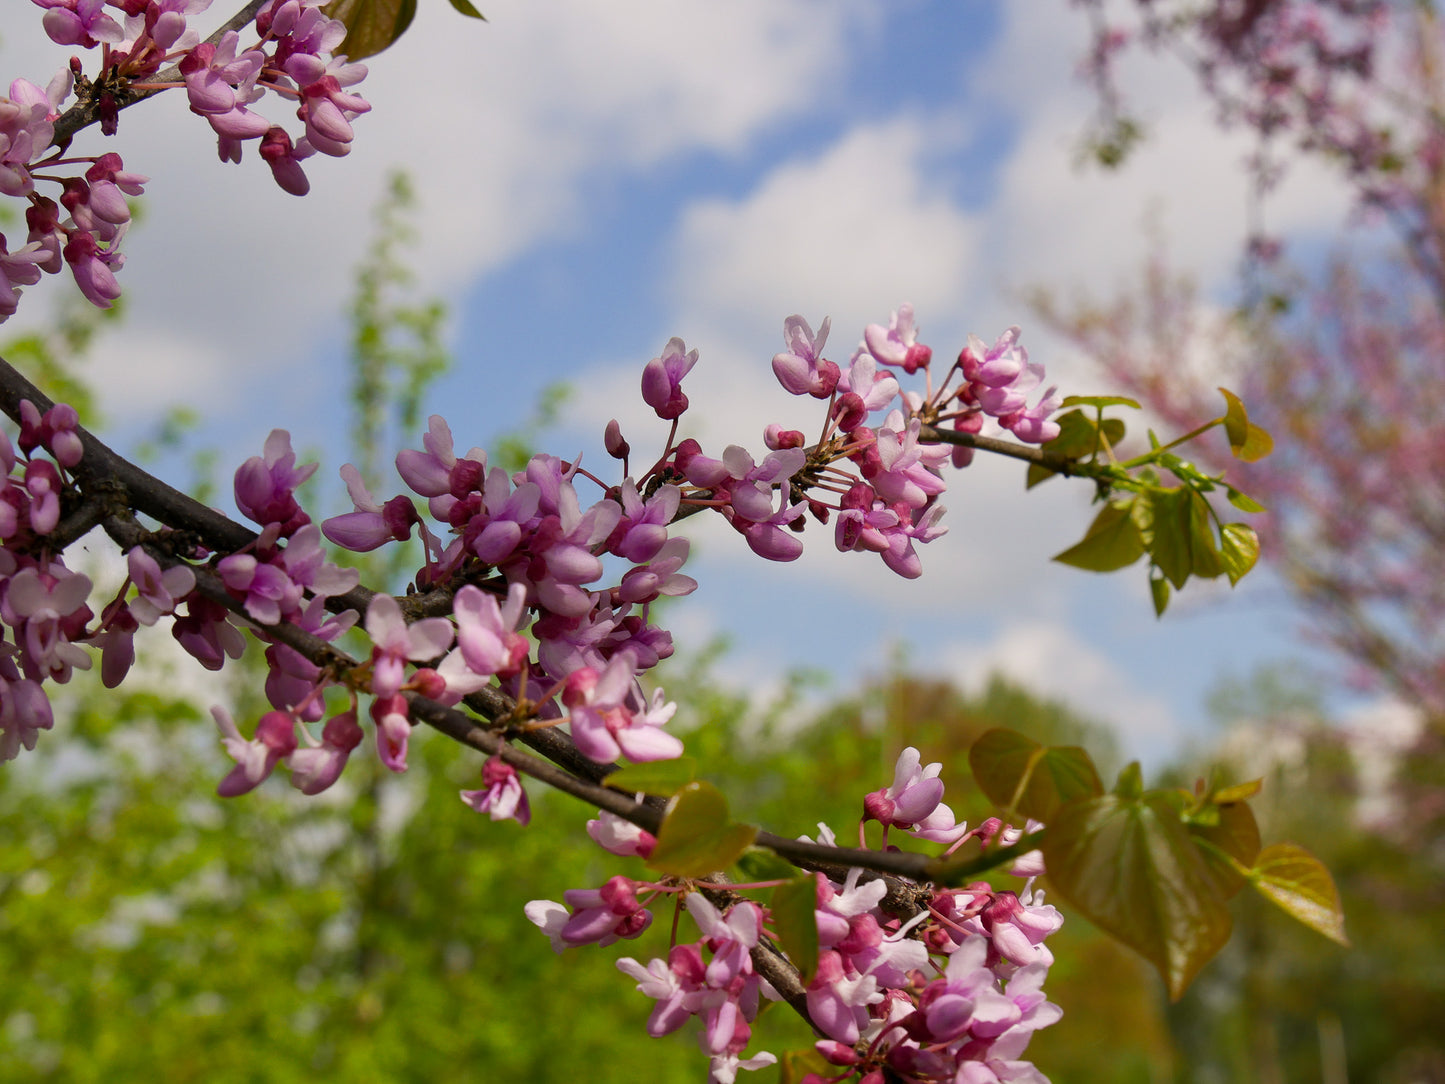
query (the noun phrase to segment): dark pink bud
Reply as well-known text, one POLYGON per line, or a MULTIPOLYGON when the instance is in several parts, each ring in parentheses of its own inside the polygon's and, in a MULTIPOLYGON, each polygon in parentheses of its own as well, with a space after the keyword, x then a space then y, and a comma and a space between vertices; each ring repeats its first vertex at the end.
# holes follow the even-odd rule
POLYGON ((927 367, 931 361, 932 352, 930 347, 922 344, 916 344, 908 348, 903 363, 904 371, 912 375, 920 368, 927 367))
POLYGON ((797 430, 785 430, 776 424, 770 424, 764 429, 764 444, 771 450, 775 451, 794 448, 803 448, 806 444, 806 439, 803 433, 797 430))
POLYGON ((843 1066, 849 1066, 857 1064, 860 1059, 858 1054, 851 1046, 835 1040, 821 1040, 815 1043, 815 1047, 822 1056, 832 1064, 843 1066))
POLYGON ((440 698, 446 693, 446 681, 437 671, 431 668, 424 667, 416 670, 411 679, 410 683, 414 690, 424 697, 435 700, 440 698))
POLYGON ((832 414, 840 429, 847 431, 856 429, 866 421, 868 412, 862 397, 853 392, 847 392, 838 398, 833 407, 832 414))
POLYGON ((288 712, 273 710, 263 715, 256 728, 256 738, 278 757, 287 756, 296 749, 295 718, 288 712))
POLYGON ((449 492, 459 499, 466 497, 470 493, 478 491, 482 488, 484 471, 483 464, 471 459, 460 459, 449 471, 449 492))
POLYGON ((619 915, 630 915, 639 909, 635 891, 635 882, 621 875, 610 878, 600 889, 599 894, 612 912, 619 915))
POLYGON ((322 732, 322 739, 324 743, 337 749, 349 752, 360 744, 364 736, 364 732, 359 724, 354 710, 349 710, 333 717, 327 721, 322 732))
POLYGON ((607 425, 604 435, 604 445, 607 452, 611 457, 621 460, 627 458, 630 453, 630 446, 622 436, 619 422, 615 419, 611 419, 607 425))
POLYGON ((886 788, 866 795, 864 799, 864 820, 877 820, 885 824, 891 824, 896 809, 895 802, 886 797, 886 788))

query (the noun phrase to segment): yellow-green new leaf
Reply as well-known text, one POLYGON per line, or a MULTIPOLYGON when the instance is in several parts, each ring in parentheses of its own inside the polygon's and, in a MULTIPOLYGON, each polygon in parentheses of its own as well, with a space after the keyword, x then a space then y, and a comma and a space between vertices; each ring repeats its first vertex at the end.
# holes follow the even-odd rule
POLYGON ((1272 438, 1267 431, 1249 421, 1245 408, 1241 400, 1233 393, 1222 387, 1218 389, 1224 395, 1227 405, 1225 426, 1232 452, 1238 458, 1251 463, 1270 454, 1274 448, 1272 438))
POLYGON ((1130 502, 1124 503, 1110 502, 1097 516, 1080 542, 1053 557, 1054 561, 1091 571, 1105 572, 1114 571, 1134 563, 1144 552, 1144 543, 1139 530, 1130 512, 1130 502))
POLYGON ((1274 844, 1260 852, 1249 877, 1255 888, 1297 920, 1341 945, 1349 945, 1344 929, 1344 917, 1336 887, 1326 867, 1307 850, 1293 843, 1274 844))
POLYGON ((697 878, 722 870, 731 865, 746 851, 757 835, 757 827, 731 822, 725 796, 713 785, 704 781, 694 781, 680 788, 670 801, 658 834, 657 843, 647 861, 650 868, 678 877, 697 878))
POLYGON ((1258 536, 1252 527, 1241 523, 1229 523, 1221 527, 1221 538, 1220 555, 1231 584, 1235 584, 1256 565, 1260 550, 1258 536))

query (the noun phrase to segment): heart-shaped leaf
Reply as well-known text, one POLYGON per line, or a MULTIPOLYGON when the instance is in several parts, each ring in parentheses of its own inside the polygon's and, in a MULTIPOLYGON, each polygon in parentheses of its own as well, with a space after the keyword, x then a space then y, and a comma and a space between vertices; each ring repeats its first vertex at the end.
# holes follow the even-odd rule
POLYGON ((1154 564, 1176 589, 1182 588, 1193 568, 1192 525, 1191 492, 1180 487, 1151 490, 1148 497, 1152 515, 1152 530, 1149 542, 1149 552, 1154 564))
POLYGON ((1249 877, 1259 891, 1296 919, 1341 945, 1349 945, 1344 929, 1344 916, 1332 877, 1322 863, 1307 850, 1294 844, 1274 844, 1260 852, 1249 877))
POLYGON ((1090 571, 1107 572, 1123 568, 1137 560, 1144 552, 1144 543, 1130 510, 1131 501, 1108 503, 1097 516, 1080 542, 1053 557, 1055 561, 1090 571))
POLYGON ((1224 898, 1231 898, 1242 888, 1246 880, 1246 873, 1254 864, 1260 852, 1261 841, 1257 822, 1249 805, 1241 800, 1212 806, 1215 815, 1212 824, 1189 821, 1187 828, 1191 835, 1206 841, 1218 851, 1202 847, 1201 852, 1224 898))
POLYGON ((757 833, 757 827, 731 822, 725 796, 713 785, 704 781, 694 781, 680 788, 670 801, 658 834, 657 842, 646 865, 663 873, 686 878, 699 878, 726 868, 734 863, 752 843, 757 833))
POLYGON ((1096 770, 1086 751, 1078 747, 1044 747, 1014 731, 998 728, 987 732, 976 741, 969 753, 970 766, 981 789, 1001 809, 1014 810, 1028 818, 1048 823, 1057 809, 1065 803, 1102 794, 1103 789, 1096 770))
POLYGON ((1273 439, 1267 431, 1249 421, 1244 405, 1235 394, 1221 386, 1220 390, 1226 401, 1225 426, 1232 452, 1238 458, 1248 462, 1256 461, 1270 454, 1273 449, 1273 439))
MULTIPOLYGON (((1058 810, 1042 846, 1050 880, 1058 893, 1092 922, 1144 956, 1160 970, 1171 998, 1177 999, 1208 960, 1227 942, 1232 924, 1213 875, 1172 805, 1156 792, 1130 797, 1115 793, 1072 803, 1058 810)), ((1120 778, 1125 795, 1135 791, 1120 778)))
POLYGON ((1241 523, 1229 523, 1221 527, 1221 541, 1220 554, 1231 583, 1235 584, 1254 567, 1258 560, 1260 549, 1258 537, 1253 528, 1241 523))

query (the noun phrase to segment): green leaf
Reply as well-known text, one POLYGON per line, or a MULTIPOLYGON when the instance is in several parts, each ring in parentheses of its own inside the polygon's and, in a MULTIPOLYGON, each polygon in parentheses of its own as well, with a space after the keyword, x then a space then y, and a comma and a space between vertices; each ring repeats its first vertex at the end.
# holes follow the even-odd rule
POLYGON ((481 13, 467 0, 449 0, 450 3, 454 10, 467 17, 477 19, 482 21, 486 21, 486 17, 481 13))
POLYGON ((1222 855, 1203 847, 1201 851, 1224 899, 1230 898, 1242 888, 1246 880, 1246 873, 1254 864, 1260 852, 1261 841, 1257 822, 1249 805, 1244 800, 1217 804, 1214 824, 1188 822, 1187 828, 1191 835, 1204 839, 1215 847, 1222 855))
POLYGON ((1273 450, 1273 440, 1268 432, 1250 422, 1242 401, 1233 393, 1222 387, 1218 389, 1226 399, 1227 407, 1225 418, 1225 426, 1232 452, 1237 457, 1250 463, 1266 456, 1273 450))
POLYGON ((1106 408, 1112 406, 1127 406, 1136 409, 1142 409, 1141 403, 1131 398, 1122 396, 1067 396, 1060 405, 1064 407, 1089 406, 1099 408, 1106 408))
POLYGON ((1191 539, 1192 516, 1191 511, 1192 492, 1181 488, 1153 489, 1148 495, 1152 516, 1152 534, 1149 551, 1155 565, 1176 589, 1181 588, 1187 580, 1193 566, 1191 539))
POLYGON ((1127 785, 1125 794, 1115 793, 1072 803, 1058 810, 1042 845, 1050 881, 1058 893, 1092 922, 1144 956, 1160 970, 1171 998, 1177 1001, 1201 968, 1228 940, 1232 923, 1211 871, 1171 804, 1157 793, 1133 795, 1135 788, 1127 785))
POLYGON ((1096 770, 1086 751, 1079 747, 1044 747, 1014 731, 998 728, 986 732, 970 749, 969 761, 976 780, 987 797, 1002 809, 1016 811, 1026 817, 1048 823, 1061 805, 1080 799, 1099 795, 1104 792, 1096 770))
POLYGON ((354 62, 379 53, 395 42, 408 28, 416 14, 416 0, 333 0, 321 10, 331 18, 341 21, 347 28, 346 37, 335 52, 354 62))
POLYGON ((647 865, 663 873, 686 878, 699 878, 726 868, 734 863, 752 843, 757 833, 757 827, 731 822, 725 796, 713 785, 704 781, 694 781, 680 788, 670 801, 647 865))
POLYGON ((1258 559, 1260 550, 1258 536, 1252 528, 1242 523, 1230 523, 1221 527, 1221 556, 1232 585, 1236 583, 1254 567, 1258 559))
POLYGON ((1080 542, 1053 557, 1055 561, 1090 571, 1107 572, 1123 568, 1137 560, 1144 552, 1144 541, 1130 510, 1133 499, 1123 502, 1112 502, 1106 505, 1097 516, 1080 542))
POLYGON ((1344 918, 1337 891, 1331 876, 1323 864, 1308 851, 1294 844, 1274 844, 1260 852, 1249 877, 1255 888, 1297 920, 1341 945, 1349 945, 1344 929, 1344 918))
MULTIPOLYGON (((1222 806, 1238 802, 1243 802, 1257 795, 1262 790, 1263 784, 1262 778, 1221 788, 1212 791, 1209 796, 1209 801, 1217 805, 1222 806)), ((1254 863, 1252 858, 1246 864, 1247 865, 1254 863)))
POLYGON ((1137 800, 1143 795, 1142 771, 1138 761, 1132 761, 1121 770, 1112 793, 1127 800, 1137 800))
POLYGON ((811 873, 788 881, 774 889, 770 903, 774 927, 779 939, 779 945, 802 974, 802 982, 806 987, 816 974, 819 956, 819 944, 815 910, 817 905, 817 881, 811 873))
POLYGON ((1227 437, 1232 448, 1237 448, 1243 445, 1247 438, 1249 423, 1247 412, 1241 399, 1228 389, 1221 387, 1218 389, 1226 400, 1226 412, 1224 420, 1227 437))
POLYGON ((669 797, 696 778, 696 758, 684 756, 675 759, 627 765, 609 774, 602 782, 606 785, 630 793, 638 792, 669 797))
POLYGON ((1227 565, 1216 546, 1211 513, 1207 501, 1197 491, 1190 491, 1189 507, 1190 519, 1189 541, 1190 545, 1190 569, 1193 574, 1202 578, 1215 578, 1227 571, 1227 565))
POLYGON ((1098 430, 1092 418, 1080 410, 1074 410, 1053 418, 1061 426, 1059 435, 1042 446, 1042 450, 1048 453, 1073 459, 1090 455, 1098 448, 1098 430))
POLYGON ((1259 513, 1265 511, 1265 506, 1232 486, 1227 486, 1227 496, 1230 503, 1242 511, 1248 513, 1259 513))
POLYGON ((1170 597, 1171 590, 1169 582, 1161 576, 1151 576, 1150 582, 1151 597, 1157 618, 1162 616, 1167 607, 1170 597))
POLYGON ((748 882, 791 880, 797 876, 797 868, 768 848, 755 846, 747 849, 739 858, 735 864, 742 875, 742 879, 748 882))

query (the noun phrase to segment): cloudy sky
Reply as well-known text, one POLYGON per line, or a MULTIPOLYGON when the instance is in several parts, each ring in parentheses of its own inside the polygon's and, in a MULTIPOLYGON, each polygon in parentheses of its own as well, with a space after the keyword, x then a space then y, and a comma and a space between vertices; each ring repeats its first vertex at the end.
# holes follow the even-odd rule
MULTIPOLYGON (((971 330, 990 340, 1012 323, 1067 394, 1107 392, 1097 375, 1030 322, 1019 293, 1034 286, 1104 298, 1138 272, 1154 221, 1176 261, 1226 298, 1245 226, 1244 144, 1222 137, 1181 72, 1145 62, 1130 70, 1130 89, 1144 106, 1150 138, 1125 171, 1107 175, 1075 165, 1091 99, 1074 77, 1086 26, 1065 0, 611 0, 487 0, 483 25, 426 0, 409 35, 371 63, 353 154, 310 163, 312 194, 300 200, 279 191, 252 149, 240 167, 218 163, 209 129, 172 93, 125 113, 114 147, 86 132, 75 150, 118 149, 129 168, 149 175, 146 223, 127 240, 128 321, 105 340, 92 364, 111 440, 124 450, 143 437, 170 403, 187 402, 208 418, 204 438, 238 463, 277 425, 342 462, 346 381, 343 306, 388 171, 406 167, 421 197, 415 260, 422 289, 448 301, 456 366, 432 396, 462 445, 483 444, 527 414, 542 387, 563 379, 576 393, 551 450, 600 462, 600 428, 616 416, 640 459, 666 432, 636 396, 639 370, 675 334, 702 353, 687 384, 692 430, 711 451, 733 442, 756 448, 768 420, 816 428, 768 372, 787 314, 833 318, 833 356, 844 358, 864 327, 909 300, 934 350, 949 357, 971 330)), ((883 670, 895 655, 974 684, 996 669, 1118 725, 1130 752, 1155 762, 1204 725, 1203 697, 1218 678, 1301 652, 1296 619, 1266 582, 1231 593, 1190 588, 1161 623, 1152 618, 1142 567, 1103 579, 1048 563, 1088 525, 1088 491, 1056 481, 1025 496, 1018 465, 981 459, 947 493, 949 535, 923 549, 924 578, 904 583, 868 555, 834 553, 829 532, 810 532, 804 559, 784 567, 759 563, 732 532, 699 526, 691 570, 704 587, 670 616, 680 646, 724 633, 735 643, 726 665, 739 683, 765 688, 791 666, 821 667, 847 682, 883 670)), ((1273 228, 1299 236, 1338 222, 1345 196, 1326 177, 1297 173, 1272 210, 1273 228)), ((44 84, 69 54, 44 38, 34 19, 6 19, 2 70, 44 84)), ((60 281, 32 287, 12 328, 42 320, 60 281)))

